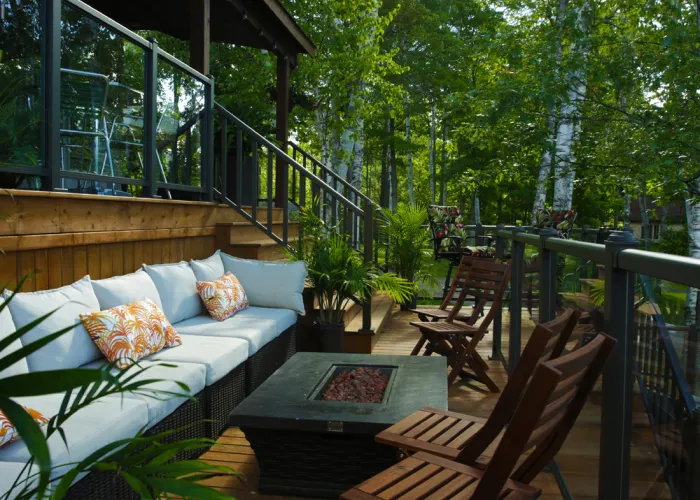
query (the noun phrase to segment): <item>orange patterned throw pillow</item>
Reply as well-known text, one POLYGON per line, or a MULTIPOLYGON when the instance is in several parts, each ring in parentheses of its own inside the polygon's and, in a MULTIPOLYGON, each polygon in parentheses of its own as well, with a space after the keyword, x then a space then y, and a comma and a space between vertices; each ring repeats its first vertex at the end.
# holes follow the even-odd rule
POLYGON ((110 362, 116 362, 116 366, 121 369, 128 367, 134 362, 151 355, 165 348, 182 345, 181 339, 164 314, 150 299, 140 301, 89 314, 83 314, 79 316, 88 333, 99 349, 110 362))
MULTIPOLYGON (((0 447, 1 447, 21 438, 14 425, 1 410, 0 413, 0 447)), ((40 427, 42 427, 50 421, 39 412, 23 405, 21 405, 40 427)))
POLYGON ((199 293, 211 317, 218 321, 223 321, 239 311, 248 307, 248 302, 246 294, 242 286, 236 277, 228 271, 224 276, 215 281, 197 282, 196 285, 199 293))

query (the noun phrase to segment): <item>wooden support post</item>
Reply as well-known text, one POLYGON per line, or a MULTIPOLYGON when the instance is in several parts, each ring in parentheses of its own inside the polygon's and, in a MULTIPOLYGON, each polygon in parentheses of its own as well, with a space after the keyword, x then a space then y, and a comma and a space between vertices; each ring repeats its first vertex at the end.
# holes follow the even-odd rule
MULTIPOLYGON (((276 115, 276 137, 280 144, 280 150, 287 152, 289 108, 290 72, 289 61, 283 56, 278 56, 277 65, 277 92, 276 115)), ((283 197, 286 190, 282 182, 286 182, 287 176, 283 174, 286 167, 285 161, 281 158, 277 156, 276 165, 275 194, 275 207, 281 207, 285 206, 286 202, 283 197)))
POLYGON ((190 66, 205 75, 208 75, 210 66, 211 13, 210 0, 190 0, 190 66))

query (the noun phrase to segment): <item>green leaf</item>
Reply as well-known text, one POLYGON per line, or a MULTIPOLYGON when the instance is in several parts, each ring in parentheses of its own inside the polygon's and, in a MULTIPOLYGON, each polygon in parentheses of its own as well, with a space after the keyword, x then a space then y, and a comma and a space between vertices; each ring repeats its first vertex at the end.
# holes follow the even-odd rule
POLYGON ((15 398, 60 393, 98 381, 113 380, 112 374, 99 369, 68 369, 62 370, 36 371, 0 379, 0 393, 7 397, 15 398))

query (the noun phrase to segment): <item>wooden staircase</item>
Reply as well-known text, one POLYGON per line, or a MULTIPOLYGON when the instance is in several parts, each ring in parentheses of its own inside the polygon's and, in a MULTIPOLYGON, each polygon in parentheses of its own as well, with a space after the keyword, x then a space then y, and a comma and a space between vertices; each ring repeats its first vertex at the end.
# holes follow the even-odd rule
POLYGON ((362 331, 362 307, 354 302, 350 303, 346 308, 344 315, 344 320, 346 325, 345 340, 345 352, 350 353, 359 353, 370 354, 372 351, 394 309, 394 304, 393 300, 383 295, 377 294, 372 298, 372 313, 371 332, 366 332, 362 331))
MULTIPOLYGON (((287 260, 287 255, 285 249, 263 231, 246 220, 236 213, 237 221, 216 224, 216 247, 231 255, 242 258, 270 261, 287 260)), ((281 238, 283 231, 283 208, 273 208, 272 232, 281 238)), ((291 246, 297 240, 299 233, 299 223, 288 221, 288 241, 291 246)), ((258 214, 258 221, 266 223, 267 209, 261 209, 258 214)), ((250 211, 249 207, 244 207, 246 211, 250 211)))

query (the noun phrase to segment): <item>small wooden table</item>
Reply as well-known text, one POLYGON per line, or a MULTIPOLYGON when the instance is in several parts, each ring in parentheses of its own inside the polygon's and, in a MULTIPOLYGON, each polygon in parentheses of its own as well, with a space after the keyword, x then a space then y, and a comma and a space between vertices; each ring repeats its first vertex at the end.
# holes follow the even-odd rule
POLYGON ((230 413, 229 423, 242 429, 256 454, 260 469, 259 492, 270 494, 336 498, 343 492, 396 463, 396 449, 375 442, 375 435, 416 411, 426 406, 447 409, 446 360, 440 357, 389 356, 352 354, 298 353, 230 413), (321 400, 321 395, 327 383, 340 371, 361 366, 381 368, 390 378, 382 403, 352 403, 321 400))

